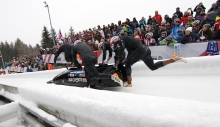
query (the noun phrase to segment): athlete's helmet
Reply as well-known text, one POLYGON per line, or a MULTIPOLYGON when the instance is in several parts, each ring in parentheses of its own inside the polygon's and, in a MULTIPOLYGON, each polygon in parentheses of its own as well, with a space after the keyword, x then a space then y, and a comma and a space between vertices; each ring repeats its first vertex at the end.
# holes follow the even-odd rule
POLYGON ((113 36, 110 41, 110 46, 114 46, 114 44, 119 44, 119 36, 113 36))

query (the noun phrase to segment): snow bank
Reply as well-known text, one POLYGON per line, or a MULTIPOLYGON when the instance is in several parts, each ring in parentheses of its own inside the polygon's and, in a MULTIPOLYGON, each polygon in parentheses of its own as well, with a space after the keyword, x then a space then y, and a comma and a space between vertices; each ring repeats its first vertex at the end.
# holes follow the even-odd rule
MULTIPOLYGON (((185 63, 179 62, 173 63, 154 71, 151 71, 142 61, 137 63, 132 66, 132 76, 184 76, 188 75, 189 76, 208 75, 220 75, 220 56, 208 56, 204 57, 196 57, 186 58, 188 62, 189 63, 185 63)), ((157 62, 156 60, 155 62, 157 62)))
POLYGON ((186 100, 166 98, 162 97, 157 97, 142 95, 130 94, 106 91, 96 90, 84 88, 71 87, 65 86, 60 86, 44 84, 39 85, 39 83, 27 82, 19 88, 19 92, 21 96, 37 104, 43 105, 59 111, 62 114, 67 116, 64 116, 65 119, 68 116, 73 116, 76 118, 69 122, 80 127, 81 126, 98 127, 102 126, 111 127, 136 127, 151 126, 155 127, 168 126, 184 127, 195 126, 205 126, 218 127, 220 124, 220 104, 199 102, 186 100))
POLYGON ((26 127, 24 125, 20 124, 20 121, 18 117, 14 117, 16 118, 13 118, 3 122, 0 122, 0 127, 26 127))
POLYGON ((17 102, 14 102, 0 106, 0 123, 7 120, 14 118, 18 116, 19 104, 17 102))
MULTIPOLYGON (((14 94, 8 93, 6 90, 5 92, 3 88, 0 92, 0 95, 2 95, 16 102, 13 103, 19 104, 18 103, 24 106, 32 111, 36 113, 43 118, 44 118, 50 121, 57 121, 57 118, 47 113, 41 109, 38 108, 36 104, 23 98, 18 94, 14 94)), ((3 118, 5 114, 3 112, 2 116, 3 118)), ((1 111, 1 107, 0 109, 1 111)), ((1 114, 0 116, 1 118, 1 114)))

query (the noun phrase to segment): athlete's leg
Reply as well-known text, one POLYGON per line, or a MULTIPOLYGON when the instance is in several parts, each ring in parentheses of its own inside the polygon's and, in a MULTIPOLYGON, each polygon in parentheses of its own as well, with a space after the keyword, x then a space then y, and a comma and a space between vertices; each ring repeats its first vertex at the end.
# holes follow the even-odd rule
POLYGON ((166 65, 176 62, 176 60, 174 59, 172 59, 161 61, 154 63, 153 58, 151 56, 151 51, 148 47, 146 55, 142 58, 142 59, 147 66, 152 70, 155 70, 166 65))
POLYGON ((145 46, 141 47, 140 47, 135 50, 136 51, 131 52, 127 58, 127 60, 125 64, 126 73, 127 77, 127 83, 130 84, 131 84, 131 79, 132 81, 131 76, 131 72, 132 74, 131 70, 132 72, 131 67, 132 65, 137 62, 143 57, 146 52, 146 49, 143 47, 145 46))

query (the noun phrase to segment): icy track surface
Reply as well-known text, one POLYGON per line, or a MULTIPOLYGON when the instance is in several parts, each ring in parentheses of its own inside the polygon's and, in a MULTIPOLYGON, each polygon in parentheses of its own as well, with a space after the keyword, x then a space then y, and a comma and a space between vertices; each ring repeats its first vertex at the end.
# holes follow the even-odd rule
POLYGON ((148 126, 159 127, 163 126, 168 127, 193 127, 198 126, 211 127, 218 127, 220 124, 220 77, 220 56, 214 56, 212 57, 206 57, 188 58, 188 63, 175 63, 159 69, 155 71, 151 71, 145 66, 143 62, 139 62, 132 66, 133 86, 132 88, 110 88, 104 91, 90 89, 65 86, 59 86, 45 83, 51 79, 56 75, 66 69, 31 73, 17 74, 0 77, 0 83, 20 88, 19 89, 19 94, 26 99, 40 105, 45 105, 66 113, 70 116, 77 119, 71 121, 71 123, 80 127, 82 126, 97 127, 144 127, 148 126))

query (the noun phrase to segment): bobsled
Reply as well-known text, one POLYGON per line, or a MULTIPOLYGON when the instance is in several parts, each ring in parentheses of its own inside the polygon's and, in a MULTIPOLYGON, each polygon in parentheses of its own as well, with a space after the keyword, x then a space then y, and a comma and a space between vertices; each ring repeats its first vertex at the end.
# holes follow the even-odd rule
MULTIPOLYGON (((49 83, 53 83, 57 85, 63 85, 81 87, 86 87, 87 85, 87 81, 85 75, 85 71, 81 70, 76 69, 78 68, 70 67, 72 68, 67 68, 67 69, 56 76, 50 81, 46 82, 49 83)), ((127 81, 127 79, 125 73, 125 68, 124 66, 120 64, 116 67, 114 65, 106 64, 98 64, 96 67, 96 68, 99 73, 103 73, 113 75, 111 74, 117 73, 119 77, 123 82, 127 81)), ((118 83, 110 79, 105 79, 92 77, 90 80, 90 85, 95 85, 95 88, 100 89, 102 89, 108 87, 118 87, 122 86, 118 83)))

